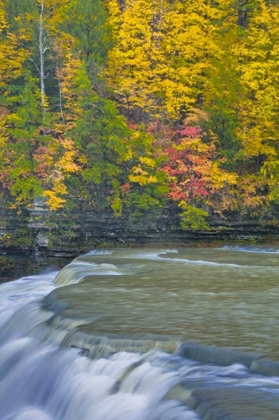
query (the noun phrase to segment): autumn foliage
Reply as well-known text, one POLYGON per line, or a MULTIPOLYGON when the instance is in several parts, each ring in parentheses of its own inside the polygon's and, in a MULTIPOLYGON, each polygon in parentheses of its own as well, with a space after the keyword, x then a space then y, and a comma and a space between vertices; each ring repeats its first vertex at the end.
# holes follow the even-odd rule
POLYGON ((1 193, 11 206, 30 206, 36 197, 45 197, 50 210, 85 206, 101 209, 111 208, 116 216, 127 214, 132 218, 173 206, 180 214, 182 227, 189 229, 207 229, 207 215, 215 213, 224 218, 228 211, 276 219, 279 202, 279 24, 279 6, 277 2, 262 0, 209 2, 205 0, 128 0, 121 2, 114 0, 38 0, 30 2, 23 0, 0 0, 0 173, 1 193))

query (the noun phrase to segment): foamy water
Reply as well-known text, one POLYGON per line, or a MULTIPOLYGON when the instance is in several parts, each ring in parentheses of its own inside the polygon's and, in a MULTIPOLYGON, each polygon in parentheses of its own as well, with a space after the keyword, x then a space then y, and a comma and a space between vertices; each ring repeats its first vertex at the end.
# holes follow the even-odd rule
POLYGON ((279 378, 277 374, 266 375, 257 370, 257 356, 249 352, 248 360, 242 350, 276 357, 278 336, 271 333, 278 320, 278 255, 265 252, 261 261, 251 253, 242 254, 239 250, 111 250, 104 252, 92 252, 79 258, 60 272, 28 277, 1 285, 0 390, 0 418, 4 420, 115 420, 186 420, 218 418, 279 420, 279 378), (185 340, 199 342, 200 346, 182 345, 185 340), (236 353, 227 352, 218 346, 230 346, 236 353), (205 344, 217 346, 213 350, 205 344))

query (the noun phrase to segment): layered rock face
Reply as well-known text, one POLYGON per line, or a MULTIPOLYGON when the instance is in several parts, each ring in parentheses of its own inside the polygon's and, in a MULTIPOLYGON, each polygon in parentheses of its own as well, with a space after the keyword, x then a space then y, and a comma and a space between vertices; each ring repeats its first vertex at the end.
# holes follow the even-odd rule
POLYGON ((190 244, 225 242, 229 243, 235 241, 251 243, 265 241, 279 241, 279 225, 271 224, 267 221, 263 223, 256 219, 239 216, 238 214, 229 214, 226 219, 211 215, 209 219, 210 231, 197 231, 183 230, 180 226, 180 220, 176 211, 168 208, 157 214, 148 211, 135 220, 128 214, 116 218, 110 210, 103 211, 82 209, 69 212, 49 212, 43 201, 38 199, 34 201, 33 207, 21 213, 8 209, 2 206, 0 224, 0 254, 5 255, 13 255, 40 258, 71 258, 84 251, 94 247, 135 246, 169 244, 176 246, 186 246, 190 244))

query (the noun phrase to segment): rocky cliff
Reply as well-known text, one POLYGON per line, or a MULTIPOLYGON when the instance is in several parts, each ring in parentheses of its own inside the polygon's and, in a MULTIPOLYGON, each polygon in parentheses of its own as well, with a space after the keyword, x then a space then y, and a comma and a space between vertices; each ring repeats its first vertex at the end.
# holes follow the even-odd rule
POLYGON ((263 241, 279 240, 279 223, 263 221, 234 214, 227 215, 227 218, 220 218, 214 215, 209 218, 210 231, 193 231, 181 229, 177 212, 170 208, 165 208, 159 213, 147 212, 134 221, 129 214, 116 218, 110 210, 103 211, 83 209, 72 211, 49 212, 42 200, 35 200, 33 207, 19 214, 15 211, 8 210, 2 207, 0 229, 0 254, 12 255, 31 256, 35 258, 71 258, 89 249, 96 247, 134 246, 143 245, 153 246, 158 245, 165 245, 186 246, 190 244, 221 242, 244 241, 254 242, 263 241))

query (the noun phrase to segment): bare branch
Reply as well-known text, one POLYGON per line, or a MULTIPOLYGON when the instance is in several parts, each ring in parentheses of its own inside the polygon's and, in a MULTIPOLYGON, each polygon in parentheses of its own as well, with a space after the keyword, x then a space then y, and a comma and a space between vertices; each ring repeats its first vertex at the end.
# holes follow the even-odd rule
POLYGON ((35 61, 31 58, 28 59, 35 65, 35 66, 40 76, 40 70, 35 61))
POLYGON ((50 50, 50 47, 47 47, 43 48, 43 55, 46 51, 50 50))

